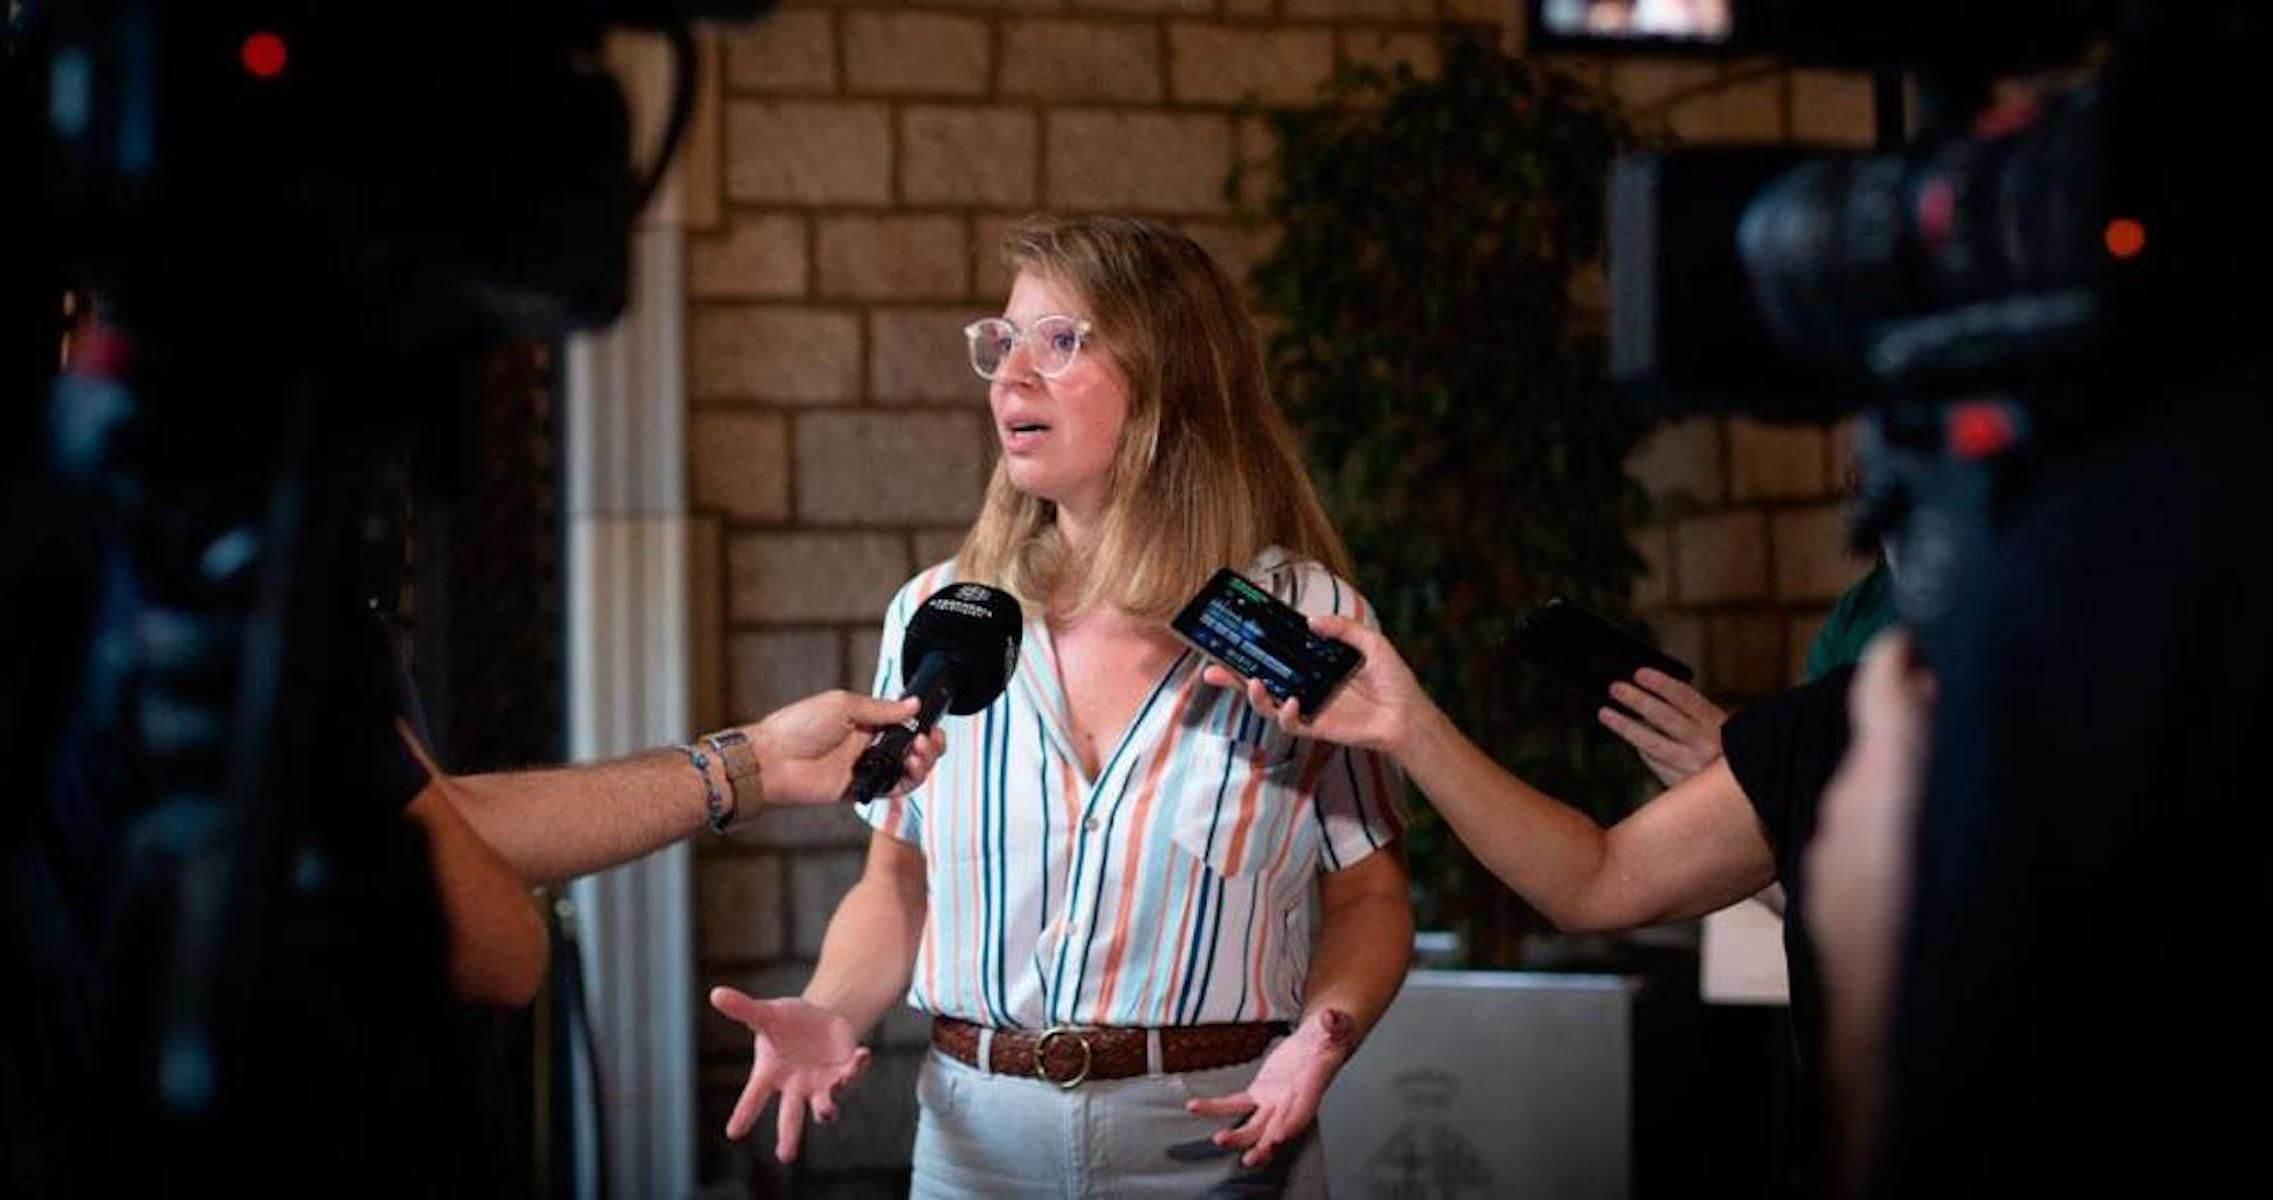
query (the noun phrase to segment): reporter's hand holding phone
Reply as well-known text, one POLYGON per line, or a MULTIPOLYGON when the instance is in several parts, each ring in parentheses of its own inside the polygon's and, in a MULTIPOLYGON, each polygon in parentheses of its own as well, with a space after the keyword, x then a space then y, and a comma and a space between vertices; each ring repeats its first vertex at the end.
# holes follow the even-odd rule
POLYGON ((1363 662, 1316 713, 1304 713, 1296 699, 1276 700, 1260 681, 1240 676, 1216 662, 1203 670, 1203 680, 1214 686, 1242 689, 1252 707, 1271 716, 1290 734, 1399 755, 1410 747, 1416 727, 1436 710, 1409 667, 1384 635, 1356 621, 1339 615, 1313 615, 1307 621, 1312 632, 1349 644, 1363 656, 1363 662))
POLYGON ((1611 705, 1602 706, 1597 713, 1599 722, 1634 748, 1645 764, 1669 788, 1708 766, 1722 755, 1720 730, 1728 714, 1688 684, 1655 668, 1643 667, 1630 680, 1611 683, 1610 697, 1640 717, 1630 716, 1611 705))
POLYGON ((1306 723, 1298 704, 1276 700, 1261 684, 1211 664, 1202 677, 1216 686, 1239 687, 1251 706, 1276 720, 1287 732, 1389 754, 1485 868, 1566 930, 1621 930, 1703 915, 1755 892, 1776 878, 1776 858, 1758 816, 1722 757, 1606 830, 1596 820, 1510 773, 1458 729, 1424 692, 1410 668, 1384 635, 1347 618, 1317 615, 1308 621, 1312 632, 1346 642, 1364 656, 1363 663, 1306 723))

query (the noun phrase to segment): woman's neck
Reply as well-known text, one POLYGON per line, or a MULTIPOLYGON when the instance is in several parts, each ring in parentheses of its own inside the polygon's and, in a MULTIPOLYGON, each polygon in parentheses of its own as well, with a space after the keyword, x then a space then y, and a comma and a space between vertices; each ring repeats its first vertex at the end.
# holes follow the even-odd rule
POLYGON ((1096 601, 1077 611, 1062 611, 1052 607, 1047 618, 1053 631, 1061 634, 1077 630, 1088 633, 1115 635, 1149 633, 1159 625, 1129 613, 1107 601, 1096 601))
POLYGON ((1054 520, 1060 538, 1068 551, 1077 558, 1087 553, 1091 548, 1097 535, 1098 521, 1097 514, 1086 505, 1077 507, 1060 503, 1055 505, 1054 520))
POLYGON ((1095 609, 1111 607, 1101 602, 1090 588, 1090 574, 1094 567, 1091 555, 1096 537, 1096 525, 1083 510, 1055 503, 1049 519, 1058 544, 1047 610, 1053 629, 1087 622, 1083 619, 1095 609))

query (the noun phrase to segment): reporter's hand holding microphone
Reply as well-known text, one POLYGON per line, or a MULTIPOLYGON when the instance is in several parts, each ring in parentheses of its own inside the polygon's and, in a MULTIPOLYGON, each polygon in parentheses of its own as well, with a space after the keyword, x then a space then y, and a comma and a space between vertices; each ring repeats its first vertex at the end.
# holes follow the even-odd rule
MULTIPOLYGON (((764 768, 765 796, 770 804, 818 805, 838 802, 855 764, 889 732, 903 730, 916 719, 920 708, 914 696, 893 699, 865 696, 840 689, 814 695, 779 709, 748 730, 751 744, 764 768), (876 731, 868 739, 859 736, 865 731, 876 731)), ((945 748, 944 734, 934 728, 896 740, 895 774, 884 790, 911 788, 921 783, 945 748)))

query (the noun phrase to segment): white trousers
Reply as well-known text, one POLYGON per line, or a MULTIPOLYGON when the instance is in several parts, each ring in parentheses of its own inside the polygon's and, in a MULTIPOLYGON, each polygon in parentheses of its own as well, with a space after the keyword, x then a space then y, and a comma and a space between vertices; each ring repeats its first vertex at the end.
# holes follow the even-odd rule
POLYGON ((1274 1197, 1322 1200, 1326 1196, 1323 1157, 1314 1129, 1278 1149, 1271 1162, 1253 1170, 1239 1165, 1239 1152, 1217 1148, 1208 1138, 1235 1123, 1188 1113, 1183 1107, 1188 1099, 1228 1095, 1246 1088, 1263 1060, 1212 1070, 1086 1082, 1068 1091, 1039 1079, 989 1074, 933 1051, 927 1057, 918 1080, 919 1120, 913 1155, 912 1196, 924 1200, 1041 1200, 1274 1197))

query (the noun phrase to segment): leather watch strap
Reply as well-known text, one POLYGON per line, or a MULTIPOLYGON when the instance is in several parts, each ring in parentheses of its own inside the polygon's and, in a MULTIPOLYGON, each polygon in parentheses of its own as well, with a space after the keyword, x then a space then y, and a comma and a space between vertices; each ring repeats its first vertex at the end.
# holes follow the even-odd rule
POLYGON ((713 833, 723 833, 732 825, 755 817, 765 804, 761 768, 755 750, 741 729, 726 729, 707 735, 703 740, 719 757, 729 784, 731 803, 723 807, 714 805, 707 816, 713 833))

